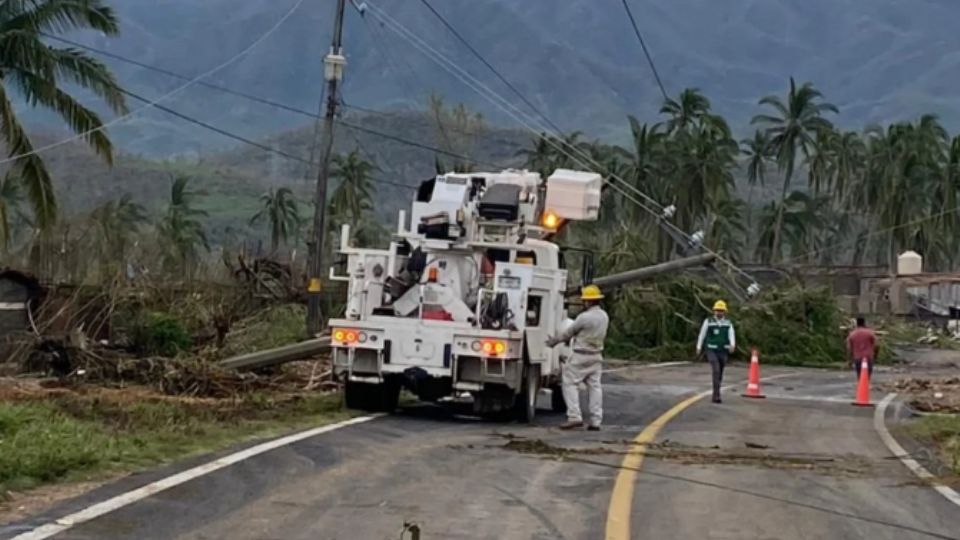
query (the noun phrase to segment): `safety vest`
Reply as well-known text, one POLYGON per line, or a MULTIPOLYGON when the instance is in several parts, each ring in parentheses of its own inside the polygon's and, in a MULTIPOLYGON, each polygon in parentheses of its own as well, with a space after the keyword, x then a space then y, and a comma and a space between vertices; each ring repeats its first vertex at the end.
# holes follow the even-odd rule
POLYGON ((727 319, 716 319, 712 317, 707 321, 707 330, 704 347, 711 350, 726 349, 729 345, 731 322, 727 319))

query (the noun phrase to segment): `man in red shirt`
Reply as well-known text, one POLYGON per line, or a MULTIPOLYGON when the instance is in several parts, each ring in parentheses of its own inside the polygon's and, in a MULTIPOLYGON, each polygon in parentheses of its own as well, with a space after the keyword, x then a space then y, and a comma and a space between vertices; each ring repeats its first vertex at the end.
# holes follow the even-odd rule
POLYGON ((877 348, 876 336, 872 329, 868 328, 863 317, 857 317, 856 322, 856 328, 850 332, 847 338, 847 353, 856 370, 857 376, 859 379, 862 360, 867 358, 869 374, 872 376, 873 366, 877 348))

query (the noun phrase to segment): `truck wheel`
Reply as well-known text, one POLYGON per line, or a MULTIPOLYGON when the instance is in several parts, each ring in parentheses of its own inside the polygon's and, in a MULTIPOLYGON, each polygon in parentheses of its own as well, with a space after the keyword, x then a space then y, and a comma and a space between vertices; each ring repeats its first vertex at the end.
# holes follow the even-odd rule
POLYGON ((380 384, 372 384, 347 381, 344 389, 346 406, 351 409, 361 410, 371 412, 391 412, 396 409, 399 400, 400 386, 395 383, 387 382, 380 384))
POLYGON ((554 413, 562 414, 567 412, 567 406, 562 393, 562 386, 558 384, 551 387, 551 408, 554 413))
POLYGON ((536 413, 536 401, 539 388, 540 372, 540 366, 528 364, 525 369, 524 377, 521 382, 521 390, 516 397, 515 406, 515 416, 520 422, 527 423, 533 423, 536 413))

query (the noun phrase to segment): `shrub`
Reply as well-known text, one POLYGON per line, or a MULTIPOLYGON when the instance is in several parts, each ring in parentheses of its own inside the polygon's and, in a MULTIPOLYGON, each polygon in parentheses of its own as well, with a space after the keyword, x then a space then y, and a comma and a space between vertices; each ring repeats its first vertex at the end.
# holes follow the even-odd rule
POLYGON ((192 344, 191 336, 176 319, 166 313, 152 312, 143 316, 133 330, 132 341, 135 348, 144 354, 170 357, 175 356, 182 351, 188 350, 192 344))

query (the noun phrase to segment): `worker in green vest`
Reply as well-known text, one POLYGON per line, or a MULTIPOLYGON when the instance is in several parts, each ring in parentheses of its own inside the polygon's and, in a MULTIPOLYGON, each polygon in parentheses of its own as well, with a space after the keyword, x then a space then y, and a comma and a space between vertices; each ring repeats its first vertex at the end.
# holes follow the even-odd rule
POLYGON ((727 304, 722 300, 718 300, 713 307, 713 316, 706 318, 702 324, 697 343, 697 353, 698 357, 705 349, 707 358, 711 366, 712 375, 713 403, 721 403, 720 390, 722 383, 723 372, 728 359, 728 355, 735 350, 735 331, 732 323, 727 317, 727 304))

